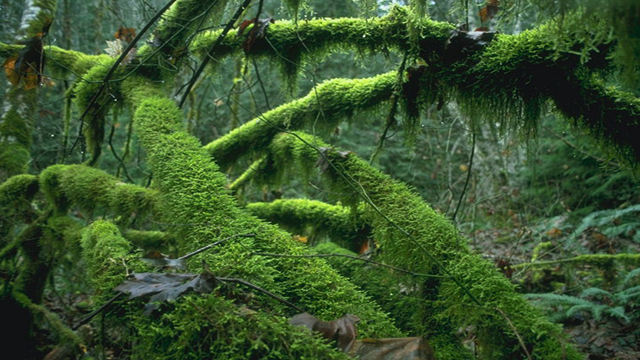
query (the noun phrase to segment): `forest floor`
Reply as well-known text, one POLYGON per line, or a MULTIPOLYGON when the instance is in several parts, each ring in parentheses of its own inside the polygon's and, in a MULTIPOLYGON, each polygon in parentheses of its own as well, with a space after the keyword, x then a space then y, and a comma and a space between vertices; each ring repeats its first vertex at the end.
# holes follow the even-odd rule
MULTIPOLYGON (((579 255, 560 245, 569 241, 569 237, 557 228, 553 227, 541 234, 525 226, 511 226, 504 229, 495 228, 476 231, 469 237, 475 250, 495 263, 498 268, 517 285, 521 293, 538 293, 575 294, 575 289, 583 289, 593 283, 594 279, 605 277, 601 270, 587 266, 576 267, 558 264, 540 270, 519 268, 518 265, 532 261, 532 254, 538 253, 538 260, 552 261, 579 255), (542 247, 544 251, 536 251, 537 246, 542 247)), ((629 316, 630 321, 611 316, 603 316, 596 320, 589 312, 578 311, 561 321, 565 332, 584 354, 588 355, 587 360, 623 360, 640 359, 640 321, 638 317, 629 316)), ((593 254, 598 253, 639 253, 640 246, 632 240, 624 237, 609 238, 591 228, 574 241, 579 248, 593 254)), ((625 305, 627 311, 638 313, 639 304, 632 302, 625 305)), ((549 312, 563 310, 558 308, 551 308, 549 312)))

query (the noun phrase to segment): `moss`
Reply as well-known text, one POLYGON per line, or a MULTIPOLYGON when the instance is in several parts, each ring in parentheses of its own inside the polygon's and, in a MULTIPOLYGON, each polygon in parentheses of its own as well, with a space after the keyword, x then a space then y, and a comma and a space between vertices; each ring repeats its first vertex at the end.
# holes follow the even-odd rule
POLYGON ((11 231, 15 225, 24 223, 32 220, 34 213, 31 203, 31 201, 38 192, 39 188, 38 180, 37 176, 24 174, 11 177, 0 185, 0 212, 3 214, 0 217, 0 239, 4 239, 11 231))
POLYGON ((105 135, 105 117, 109 110, 121 97, 119 94, 119 86, 103 84, 103 80, 109 71, 109 66, 103 66, 99 65, 91 68, 85 75, 81 81, 77 82, 74 88, 74 93, 76 105, 82 115, 83 125, 83 132, 88 150, 91 154, 91 158, 88 164, 95 165, 100 155, 102 150, 101 146, 105 135), (101 92, 99 90, 106 86, 107 88, 101 92))
POLYGON ((323 236, 327 236, 344 247, 357 251, 362 242, 366 241, 369 230, 360 218, 353 215, 349 208, 329 204, 318 201, 302 199, 291 199, 289 200, 279 200, 269 203, 255 203, 247 204, 247 210, 260 218, 282 225, 286 229, 296 234, 308 236, 313 240, 323 236))
POLYGON ((122 237, 117 226, 107 221, 102 220, 98 220, 84 229, 81 242, 83 258, 87 265, 87 272, 89 281, 97 291, 97 295, 105 299, 113 294, 113 289, 125 280, 128 274, 135 272, 141 272, 148 271, 149 267, 143 264, 139 254, 134 253, 131 243, 122 237))
MULTIPOLYGON (((422 17, 419 21, 405 8, 395 7, 388 16, 382 18, 364 19, 347 18, 339 19, 319 19, 295 22, 287 21, 277 21, 269 26, 266 32, 266 41, 256 41, 247 55, 258 58, 266 57, 280 66, 284 75, 289 78, 290 83, 294 82, 299 70, 308 58, 318 62, 325 56, 333 52, 354 50, 363 53, 386 53, 392 50, 402 53, 409 51, 418 52, 417 34, 427 43, 438 42, 443 45, 453 28, 451 24, 435 22, 422 17)), ((214 56, 219 59, 240 51, 244 38, 235 31, 230 31, 214 56)), ((217 39, 219 32, 210 32, 198 37, 191 47, 191 51, 201 56, 206 54, 205 49, 209 49, 212 43, 217 39)))
POLYGON ((22 34, 27 38, 31 38, 36 36, 40 33, 42 33, 44 27, 52 23, 56 10, 58 1, 54 0, 36 0, 28 3, 24 13, 29 15, 27 16, 23 16, 23 22, 20 29, 26 33, 22 34))
MULTIPOLYGON (((273 226, 263 222, 239 209, 236 202, 226 189, 226 179, 195 138, 180 129, 183 114, 170 99, 156 96, 152 90, 148 90, 148 96, 137 103, 134 120, 137 124, 136 131, 148 155, 148 160, 154 174, 154 180, 163 197, 170 232, 179 234, 177 246, 181 252, 189 252, 228 236, 251 232, 257 235, 252 238, 237 238, 193 258, 189 265, 192 271, 200 270, 203 259, 217 275, 242 278, 281 296, 312 313, 324 318, 336 318, 347 312, 355 313, 364 320, 361 329, 362 336, 392 336, 400 334, 383 312, 368 298, 345 279, 337 274, 323 260, 293 258, 274 261, 268 258, 252 255, 253 252, 268 252, 296 254, 304 253, 304 248, 285 233, 273 226)), ((187 302, 177 303, 173 314, 182 314, 173 321, 177 328, 185 327, 184 339, 188 342, 175 345, 181 348, 206 348, 222 346, 229 351, 227 346, 217 341, 217 335, 209 331, 202 332, 189 324, 198 323, 202 313, 187 302)), ((256 293, 261 309, 291 314, 289 309, 269 298, 256 293)), ((155 335, 141 342, 139 356, 147 355, 162 356, 156 352, 155 335)), ((206 302, 219 303, 219 298, 211 297, 206 302)), ((246 324, 240 327, 235 334, 246 330, 246 324)), ((131 93, 142 94, 145 90, 139 89, 131 93)), ((272 320, 274 327, 283 320, 272 320)))
POLYGON ((139 69, 138 74, 144 74, 150 78, 160 79, 175 75, 180 68, 182 59, 188 55, 188 46, 196 32, 203 28, 210 27, 217 27, 227 4, 229 0, 221 0, 210 2, 206 2, 195 0, 182 0, 174 3, 163 15, 154 32, 152 44, 141 46, 137 54, 139 58, 144 65, 139 69))
POLYGON ((5 111, 0 120, 0 182, 11 176, 27 172, 30 159, 30 147, 33 139, 31 139, 33 126, 32 122, 36 111, 37 93, 35 89, 29 90, 24 90, 18 87, 10 87, 5 95, 7 104, 5 111))
POLYGON ((630 94, 611 87, 605 87, 597 80, 577 76, 573 78, 565 77, 566 81, 560 81, 557 88, 553 93, 553 99, 559 110, 575 124, 579 126, 579 131, 587 134, 607 157, 614 158, 637 173, 640 169, 640 145, 637 140, 640 136, 640 99, 630 94))
POLYGON ((336 126, 341 119, 347 118, 360 111, 373 108, 391 97, 396 80, 396 75, 393 71, 373 78, 352 80, 342 79, 336 79, 328 81, 311 90, 307 96, 278 107, 232 131, 228 134, 206 145, 205 148, 223 168, 227 167, 240 156, 252 152, 257 152, 266 147, 274 136, 284 129, 300 129, 306 127, 312 127, 320 129, 331 129, 336 126))
MULTIPOLYGON (((439 323, 449 324, 444 329, 458 329, 473 325, 477 333, 480 350, 486 358, 516 358, 524 356, 513 331, 501 313, 509 318, 527 345, 531 347, 534 358, 542 359, 581 358, 572 347, 564 348, 560 329, 546 320, 525 301, 515 290, 514 286, 487 261, 472 253, 465 240, 460 237, 451 223, 432 209, 412 190, 383 174, 352 154, 346 154, 333 149, 308 135, 283 135, 275 140, 282 144, 271 147, 279 150, 276 157, 284 153, 281 149, 287 145, 295 149, 286 152, 287 164, 282 157, 278 164, 309 167, 316 163, 309 160, 310 152, 316 151, 300 141, 298 136, 310 144, 324 148, 323 152, 336 168, 327 165, 325 172, 333 194, 354 194, 356 190, 344 180, 342 174, 364 192, 375 208, 369 208, 368 218, 374 229, 373 233, 385 261, 411 271, 453 276, 457 281, 468 289, 468 293, 450 278, 423 287, 425 319, 433 326, 439 323), (303 159, 292 161, 291 156, 303 154, 303 159), (305 145, 309 151, 294 150, 305 145), (469 292, 478 301, 480 306, 470 297, 469 292)), ((437 335, 438 331, 435 326, 425 335, 429 337, 437 335)), ((347 196, 343 200, 352 202, 359 199, 347 196)))
POLYGON ((176 239, 166 232, 158 231, 127 230, 123 234, 125 238, 138 247, 145 250, 161 250, 165 251, 175 244, 176 239))
POLYGON ((58 214, 65 214, 71 205, 75 205, 80 209, 90 213, 98 207, 107 208, 114 217, 121 217, 121 221, 127 221, 133 216, 153 215, 158 210, 158 195, 156 191, 133 185, 123 183, 116 178, 100 170, 81 165, 53 165, 44 170, 40 176, 40 186, 51 205, 55 207, 58 214))
POLYGON ((134 359, 148 358, 138 354, 154 354, 153 359, 197 359, 210 358, 214 353, 216 359, 271 359, 275 360, 286 359, 350 359, 347 355, 337 351, 318 337, 312 337, 306 329, 291 327, 283 317, 239 306, 226 299, 212 295, 208 296, 188 296, 181 300, 184 306, 177 306, 174 311, 162 314, 158 321, 151 321, 148 317, 140 319, 135 325, 142 339, 134 359))

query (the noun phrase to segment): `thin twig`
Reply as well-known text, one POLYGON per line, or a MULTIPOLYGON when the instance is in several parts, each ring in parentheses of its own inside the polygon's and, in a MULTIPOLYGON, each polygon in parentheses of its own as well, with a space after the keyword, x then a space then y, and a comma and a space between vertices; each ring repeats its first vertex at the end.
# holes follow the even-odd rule
POLYGON ((263 293, 291 307, 302 313, 306 312, 306 311, 292 303, 273 293, 269 291, 251 283, 241 279, 235 278, 214 277, 216 279, 225 282, 231 282, 241 284, 263 293))
POLYGON ((467 175, 463 189, 461 193, 457 204, 456 209, 452 217, 452 221, 454 223, 459 211, 469 183, 471 175, 476 144, 476 134, 477 133, 473 132, 472 137, 472 147, 469 161, 469 165, 467 171, 467 175))
POLYGON ((239 237, 254 237, 257 235, 253 233, 249 233, 247 234, 239 234, 230 236, 224 239, 220 240, 189 253, 177 259, 178 260, 185 260, 194 256, 213 247, 231 239, 239 237))
POLYGON ((231 30, 238 19, 251 2, 253 0, 245 0, 237 10, 236 12, 226 25, 221 34, 217 37, 216 41, 209 50, 207 54, 200 65, 192 76, 187 85, 184 93, 179 104, 179 107, 182 108, 186 100, 188 95, 191 91, 195 83, 200 76, 206 66, 213 57, 213 55, 216 49, 223 40, 228 32, 231 30))
POLYGON ((124 293, 120 292, 115 295, 105 303, 101 306, 80 320, 80 322, 71 328, 75 331, 83 325, 87 323, 104 310, 123 295, 124 293))
POLYGON ((401 272, 411 275, 415 276, 426 277, 443 278, 447 278, 447 276, 428 274, 418 273, 390 265, 382 263, 372 260, 356 256, 345 254, 318 254, 298 255, 294 255, 278 254, 270 253, 254 252, 253 255, 257 255, 275 257, 299 258, 322 257, 343 257, 370 263, 379 266, 384 267, 401 272))
POLYGON ((500 308, 496 307, 495 309, 504 317, 508 324, 511 328, 516 336, 520 345, 525 352, 527 359, 532 360, 531 356, 522 338, 514 325, 511 321, 507 316, 500 308))

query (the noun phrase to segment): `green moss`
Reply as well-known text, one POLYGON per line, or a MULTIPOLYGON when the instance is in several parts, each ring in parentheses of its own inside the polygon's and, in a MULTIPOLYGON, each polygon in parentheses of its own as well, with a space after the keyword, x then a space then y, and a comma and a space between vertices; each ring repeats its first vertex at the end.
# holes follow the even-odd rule
POLYGON ((279 200, 269 203, 255 203, 247 204, 247 210, 258 217, 278 224, 294 233, 310 237, 312 241, 323 236, 327 236, 344 247, 357 251, 361 243, 365 241, 369 232, 364 223, 361 219, 353 215, 349 208, 329 204, 318 201, 302 199, 291 199, 289 200, 279 200))
POLYGON ((312 337, 306 329, 291 327, 285 318, 245 307, 240 307, 223 298, 211 295, 207 296, 188 296, 180 300, 183 305, 178 307, 173 311, 162 314, 156 322, 147 317, 141 318, 135 325, 142 340, 137 347, 133 359, 144 359, 149 358, 139 354, 154 354, 153 359, 190 359, 197 360, 210 357, 214 354, 216 359, 271 359, 275 360, 286 359, 350 359, 347 355, 337 351, 318 337, 312 337))
POLYGON ((138 247, 147 250, 161 250, 165 251, 173 246, 177 240, 171 236, 171 235, 161 231, 150 231, 128 230, 123 233, 125 238, 138 247))
POLYGON ((0 239, 4 239, 9 234, 14 226, 32 220, 33 212, 31 201, 37 193, 39 189, 38 178, 33 175, 28 175, 24 174, 11 177, 0 185, 0 212, 3 214, 0 217, 0 239))
POLYGON ((86 262, 88 278, 90 282, 97 291, 97 295, 104 295, 105 300, 109 295, 113 295, 113 289, 125 280, 128 274, 135 272, 143 272, 149 270, 148 266, 144 265, 140 259, 140 254, 133 253, 131 243, 122 237, 117 226, 107 221, 99 220, 84 229, 81 242, 83 258, 86 262))
MULTIPOLYGON (((403 53, 409 51, 418 52, 417 33, 425 43, 437 42, 444 44, 454 26, 446 23, 439 23, 423 18, 419 20, 412 16, 407 8, 395 7, 388 16, 382 18, 364 19, 347 18, 339 19, 319 19, 295 22, 287 21, 277 21, 269 26, 266 32, 266 41, 256 41, 248 55, 259 58, 267 57, 280 66, 284 75, 289 78, 289 83, 294 83, 299 70, 308 58, 318 62, 325 56, 333 52, 354 50, 363 53, 386 53, 391 50, 403 53)), ((244 38, 238 36, 236 31, 231 31, 225 39, 214 56, 219 59, 240 51, 244 38)), ((211 32, 198 37, 191 47, 191 51, 201 56, 205 56, 205 51, 217 38, 220 32, 211 32)))
POLYGON ((284 129, 294 130, 312 126, 318 130, 331 129, 337 125, 341 119, 347 118, 360 111, 373 108, 389 98, 393 92, 396 81, 396 76, 395 72, 391 72, 367 79, 334 79, 321 84, 311 91, 307 96, 278 107, 232 131, 228 134, 206 145, 205 148, 224 169, 242 155, 259 151, 268 145, 273 137, 284 129))
POLYGON ((38 33, 41 33, 45 25, 49 24, 53 21, 57 6, 58 1, 54 0, 36 0, 26 4, 28 8, 24 11, 30 15, 27 20, 27 24, 23 24, 21 30, 25 31, 24 38, 31 38, 37 36, 38 33))
MULTIPOLYGON (((349 311, 364 319, 361 329, 362 336, 394 336, 400 333, 374 303, 320 259, 306 259, 296 258, 272 260, 265 257, 252 255, 253 252, 268 252, 289 254, 304 254, 304 247, 292 240, 290 235, 240 210, 235 200, 226 189, 226 179, 195 138, 180 129, 182 113, 171 100, 150 94, 140 101, 135 112, 136 131, 148 155, 148 160, 154 174, 154 182, 162 194, 166 211, 165 216, 170 232, 176 234, 178 250, 187 253, 225 237, 250 232, 257 234, 252 238, 236 238, 194 257, 189 264, 192 271, 200 271, 203 259, 217 275, 242 278, 281 296, 310 312, 324 318, 336 318, 349 311)), ((188 341, 174 346, 192 348, 229 347, 218 342, 216 333, 206 330, 202 332, 189 324, 198 323, 202 313, 187 302, 177 303, 173 314, 182 314, 174 321, 175 327, 185 327, 184 338, 188 341)), ((279 303, 260 294, 255 294, 261 309, 290 314, 291 310, 279 303)), ((158 356, 155 336, 150 336, 140 346, 140 356, 152 354, 158 356)), ((219 303, 219 298, 211 297, 206 302, 219 303)), ((240 329, 248 330, 244 324, 240 329)))
POLYGON ((119 86, 102 84, 102 82, 109 71, 109 66, 98 65, 91 68, 79 82, 77 82, 74 88, 74 93, 76 105, 82 115, 83 125, 83 131, 88 151, 91 153, 91 158, 88 164, 95 165, 101 153, 101 148, 105 133, 105 117, 111 106, 115 104, 121 97, 119 94, 119 86), (105 86, 109 86, 101 92, 98 92, 105 86))
POLYGON ((64 214, 73 205, 84 211, 91 212, 98 207, 108 209, 114 217, 121 217, 121 221, 126 221, 132 216, 154 215, 158 208, 158 195, 156 191, 133 185, 123 183, 116 178, 100 170, 81 165, 53 165, 44 170, 40 176, 40 186, 47 199, 56 209, 59 214, 64 214))
POLYGON ((7 105, 0 121, 0 182, 11 176, 27 172, 28 166, 30 159, 30 147, 32 142, 31 135, 33 127, 32 120, 36 111, 37 97, 35 89, 27 90, 17 87, 12 87, 5 93, 7 105))
MULTIPOLYGON (((389 263, 414 272, 454 276, 481 305, 476 304, 460 286, 449 278, 436 283, 423 284, 424 306, 421 312, 431 327, 425 335, 429 338, 438 334, 437 323, 447 324, 443 329, 458 329, 473 325, 476 330, 481 353, 487 358, 518 358, 524 356, 514 333, 502 313, 512 322, 525 343, 532 348, 533 357, 539 359, 581 358, 572 347, 564 348, 560 329, 547 321, 516 292, 514 286, 487 261, 472 253, 465 240, 460 237, 451 223, 431 208, 412 190, 374 169, 354 155, 338 152, 310 136, 297 133, 298 137, 291 135, 284 135, 275 140, 282 144, 271 147, 279 150, 274 156, 285 153, 288 158, 288 165, 309 167, 316 163, 309 160, 311 148, 300 141, 298 136, 308 143, 325 148, 324 153, 336 168, 328 166, 324 172, 330 185, 331 193, 340 194, 354 194, 356 190, 364 192, 376 208, 370 208, 367 217, 374 229, 373 233, 383 255, 382 259, 389 263), (344 174, 356 187, 347 184, 340 174, 344 174), (291 160, 298 154, 303 154, 303 160, 291 160), (288 146, 295 149, 283 153, 282 148, 288 146), (307 146, 309 151, 295 150, 301 146, 307 146)), ((347 195, 342 200, 353 202, 360 198, 347 195)), ((279 163, 285 165, 283 157, 279 163)))

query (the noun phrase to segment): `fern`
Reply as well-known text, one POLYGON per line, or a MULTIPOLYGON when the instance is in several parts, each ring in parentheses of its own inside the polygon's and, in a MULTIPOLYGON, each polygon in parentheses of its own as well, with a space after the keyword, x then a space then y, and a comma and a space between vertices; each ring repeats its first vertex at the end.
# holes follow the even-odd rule
POLYGON ((615 291, 609 291, 599 288, 593 287, 582 290, 578 296, 551 293, 541 294, 526 294, 525 297, 532 300, 540 307, 547 311, 549 318, 553 321, 561 321, 574 316, 579 313, 588 313, 594 320, 599 321, 604 317, 617 318, 629 323, 640 315, 639 309, 636 305, 636 300, 640 299, 640 285, 631 286, 635 277, 640 274, 640 268, 631 271, 626 274, 616 287, 615 291))
POLYGON ((622 236, 635 232, 633 239, 640 242, 640 218, 637 213, 640 213, 640 203, 623 209, 612 209, 597 211, 591 213, 582 219, 580 224, 571 235, 569 243, 590 228, 598 228, 605 236, 612 237, 622 236))

